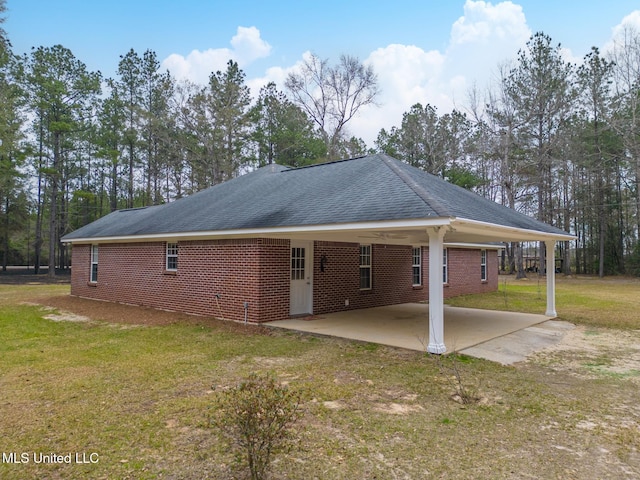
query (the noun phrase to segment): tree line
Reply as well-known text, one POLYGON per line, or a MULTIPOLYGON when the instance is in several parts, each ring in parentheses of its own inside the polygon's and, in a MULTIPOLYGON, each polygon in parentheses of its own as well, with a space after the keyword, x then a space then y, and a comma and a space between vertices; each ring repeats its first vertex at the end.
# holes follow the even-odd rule
MULTIPOLYGON (((442 114, 429 104, 415 104, 404 114, 400 125, 381 130, 372 146, 348 134, 348 123, 365 106, 376 103, 380 88, 374 71, 355 58, 344 54, 333 64, 312 54, 305 57, 301 70, 288 76, 282 90, 270 82, 253 98, 238 64, 231 59, 224 70, 212 72, 205 86, 177 80, 161 67, 154 51, 123 53, 114 79, 88 70, 85 64, 62 45, 35 48, 26 55, 14 55, 4 30, 0 32, 0 247, 3 268, 10 264, 48 264, 50 273, 69 264, 68 251, 58 240, 65 234, 115 210, 167 203, 269 163, 300 166, 381 151, 578 236, 577 240, 559 245, 564 271, 594 274, 640 274, 640 188, 640 35, 629 29, 605 56, 593 48, 578 67, 563 58, 561 48, 542 32, 534 35, 511 63, 498 66, 499 78, 484 91, 472 90, 465 108, 442 114)), ((505 268, 524 274, 526 253, 521 244, 509 244, 505 268)), ((5 10, 4 0, 0 0, 0 14, 5 10)))
MULTIPOLYGON (((562 271, 593 274, 640 274, 640 247, 637 240, 640 226, 640 33, 628 28, 617 39, 611 51, 604 55, 594 47, 578 66, 563 58, 561 46, 543 33, 533 35, 514 61, 498 66, 498 79, 485 91, 470 91, 466 109, 440 115, 433 106, 417 104, 404 114, 401 125, 379 133, 375 148, 477 192, 486 197, 576 235, 578 240, 561 244, 562 271)), ((523 276, 526 266, 521 244, 508 245, 509 269, 523 276)), ((539 248, 536 255, 544 258, 544 250, 539 248)), ((540 258, 539 268, 544 268, 544 259, 540 258)))

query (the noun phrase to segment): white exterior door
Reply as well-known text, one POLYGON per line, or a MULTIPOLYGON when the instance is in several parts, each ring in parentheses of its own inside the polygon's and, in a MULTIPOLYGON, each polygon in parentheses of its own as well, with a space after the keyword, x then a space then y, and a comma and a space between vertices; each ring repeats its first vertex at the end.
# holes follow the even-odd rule
POLYGON ((313 242, 292 240, 291 245, 290 268, 290 279, 291 283, 290 294, 290 315, 303 315, 312 313, 312 301, 313 295, 312 274, 313 242))

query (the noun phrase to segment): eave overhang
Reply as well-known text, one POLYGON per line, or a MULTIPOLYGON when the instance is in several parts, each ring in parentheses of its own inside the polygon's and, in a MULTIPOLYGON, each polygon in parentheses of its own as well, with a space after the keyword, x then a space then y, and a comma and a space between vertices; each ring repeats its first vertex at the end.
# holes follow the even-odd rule
POLYGON ((444 228, 446 232, 444 242, 451 244, 486 244, 487 242, 565 240, 572 240, 577 237, 564 233, 553 233, 507 226, 454 217, 428 218, 374 221, 337 224, 305 225, 209 231, 171 232, 123 235, 100 236, 81 238, 63 238, 62 242, 71 244, 124 243, 133 243, 163 241, 187 241, 244 238, 281 238, 318 240, 344 242, 428 245, 427 229, 437 227, 444 228))

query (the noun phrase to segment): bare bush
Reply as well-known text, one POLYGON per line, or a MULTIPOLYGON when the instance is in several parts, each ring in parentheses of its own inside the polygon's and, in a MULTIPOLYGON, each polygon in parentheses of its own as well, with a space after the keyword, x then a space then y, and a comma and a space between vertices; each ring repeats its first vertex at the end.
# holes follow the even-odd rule
POLYGON ((460 359, 455 353, 448 355, 434 355, 435 360, 441 373, 447 380, 454 391, 450 398, 464 405, 476 404, 480 401, 481 397, 479 393, 479 389, 475 383, 463 372, 460 359))
POLYGON ((291 444, 292 437, 290 427, 299 418, 301 394, 278 383, 273 375, 252 373, 235 387, 222 392, 216 399, 215 410, 211 423, 223 433, 238 454, 238 458, 245 458, 252 480, 260 480, 266 478, 272 455, 280 451, 286 450, 291 444))

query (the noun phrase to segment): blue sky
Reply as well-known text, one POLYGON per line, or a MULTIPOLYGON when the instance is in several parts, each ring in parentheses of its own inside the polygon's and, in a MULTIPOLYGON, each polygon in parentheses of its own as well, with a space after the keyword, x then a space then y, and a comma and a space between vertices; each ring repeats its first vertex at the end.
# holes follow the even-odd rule
POLYGON ((516 0, 512 2, 463 0, 334 1, 311 2, 305 1, 194 0, 7 0, 7 19, 4 25, 16 53, 27 53, 33 47, 61 44, 69 49, 92 70, 100 70, 107 77, 114 76, 120 56, 132 48, 141 53, 150 48, 176 77, 204 83, 211 71, 222 69, 230 57, 238 62, 247 75, 247 82, 254 91, 271 79, 282 88, 284 79, 308 51, 325 58, 336 59, 342 53, 354 55, 373 66, 379 76, 382 92, 379 107, 372 107, 351 123, 352 133, 362 137, 371 145, 379 129, 399 124, 403 113, 415 102, 436 105, 442 113, 456 106, 461 109, 466 101, 466 93, 473 84, 483 89, 495 73, 498 64, 514 57, 532 33, 542 30, 564 47, 567 60, 579 61, 593 45, 604 49, 612 38, 615 28, 624 23, 640 28, 640 6, 637 0, 516 0))

